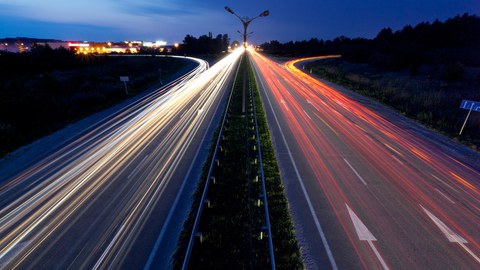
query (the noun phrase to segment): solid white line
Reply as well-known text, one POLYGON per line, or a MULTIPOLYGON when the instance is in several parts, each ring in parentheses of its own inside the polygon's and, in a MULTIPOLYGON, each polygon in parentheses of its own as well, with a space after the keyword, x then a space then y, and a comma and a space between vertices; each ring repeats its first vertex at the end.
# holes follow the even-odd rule
MULTIPOLYGON (((324 246, 331 265, 334 270, 338 270, 336 263, 331 250, 329 246, 325 235, 318 219, 316 215, 311 201, 309 196, 303 183, 303 179, 301 177, 291 152, 284 134, 281 128, 277 117, 273 109, 273 107, 267 93, 264 93, 267 99, 271 110, 274 117, 284 144, 287 150, 290 159, 293 166, 299 183, 308 205, 311 214, 321 239, 324 246)), ((261 79, 259 80, 262 85, 263 89, 266 89, 261 79)), ((257 72, 257 77, 260 78, 260 77, 257 72)))
POLYGON ((360 175, 353 167, 348 161, 348 160, 344 158, 344 160, 346 163, 356 175, 362 182, 364 185, 368 185, 367 184, 365 181, 360 175))
POLYGON ((380 262, 384 270, 388 270, 389 268, 378 251, 374 245, 373 245, 372 241, 367 241, 370 247, 371 247, 375 254, 377 258, 380 262))

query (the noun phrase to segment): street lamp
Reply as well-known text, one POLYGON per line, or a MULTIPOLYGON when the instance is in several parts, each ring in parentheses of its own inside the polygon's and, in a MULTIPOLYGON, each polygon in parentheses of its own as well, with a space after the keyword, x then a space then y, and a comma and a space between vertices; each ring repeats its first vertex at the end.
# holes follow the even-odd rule
POLYGON ((246 17, 247 16, 243 17, 243 18, 238 15, 231 9, 227 6, 225 6, 225 10, 230 13, 234 15, 238 18, 239 18, 242 23, 244 27, 244 31, 243 36, 244 41, 243 43, 245 49, 247 46, 247 29, 249 24, 255 19, 261 17, 265 17, 269 15, 269 11, 267 10, 266 10, 257 16, 252 18, 246 17))

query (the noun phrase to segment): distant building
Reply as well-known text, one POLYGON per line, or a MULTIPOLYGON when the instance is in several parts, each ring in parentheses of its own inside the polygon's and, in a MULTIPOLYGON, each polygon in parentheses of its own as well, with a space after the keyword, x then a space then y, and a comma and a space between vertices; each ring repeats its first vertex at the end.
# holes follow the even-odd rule
POLYGON ((32 49, 36 45, 43 45, 43 46, 47 45, 54 49, 62 47, 67 48, 67 43, 63 41, 50 39, 38 39, 32 38, 19 37, 15 38, 8 38, 0 39, 0 51, 4 51, 17 53, 26 52, 32 49))
POLYGON ((142 48, 152 49, 160 52, 161 53, 170 53, 179 48, 179 44, 167 45, 167 42, 163 41, 148 42, 142 41, 105 42, 70 41, 66 41, 46 39, 24 38, 7 38, 5 39, 0 39, 0 52, 3 51, 18 53, 29 51, 35 46, 48 46, 53 49, 66 48, 76 53, 81 54, 134 54, 139 53, 142 48))
POLYGON ((117 53, 122 54, 129 53, 127 54, 134 53, 138 53, 140 49, 141 42, 130 42, 119 42, 115 43, 109 42, 68 42, 68 47, 73 51, 79 54, 88 54, 92 53, 97 54, 104 54, 117 53))

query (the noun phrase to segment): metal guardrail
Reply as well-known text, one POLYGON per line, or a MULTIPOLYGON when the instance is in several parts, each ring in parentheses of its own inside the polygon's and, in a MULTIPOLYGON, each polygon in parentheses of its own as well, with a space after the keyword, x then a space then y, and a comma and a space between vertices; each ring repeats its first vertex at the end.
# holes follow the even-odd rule
MULTIPOLYGON (((209 169, 204 189, 202 195, 197 213, 191 235, 190 234, 189 242, 186 253, 183 263, 182 268, 184 270, 188 269, 188 265, 193 247, 195 236, 199 225, 200 219, 207 194, 211 178, 215 164, 215 161, 217 158, 220 145, 224 128, 228 114, 228 111, 230 107, 233 94, 233 86, 234 88, 237 80, 238 72, 241 65, 239 63, 237 70, 229 97, 220 129, 211 163, 209 169)), ((241 63, 242 59, 238 62, 241 63)))
MULTIPOLYGON (((227 120, 229 108, 230 108, 233 94, 234 93, 233 89, 236 84, 239 71, 242 64, 238 64, 237 70, 232 87, 232 90, 229 97, 223 119, 220 128, 211 163, 209 169, 205 185, 199 205, 190 237, 185 257, 183 261, 182 269, 187 270, 190 259, 201 217, 204 205, 206 201, 208 190, 218 155, 220 145, 227 120)), ((249 75, 248 80, 248 86, 253 109, 253 116, 256 141, 256 149, 258 157, 258 162, 259 168, 258 174, 260 174, 262 189, 262 196, 266 220, 265 219, 266 225, 264 226, 267 232, 269 244, 269 252, 271 265, 273 270, 276 270, 272 236, 269 215, 267 197, 265 181, 262 158, 260 139, 258 126, 257 115, 253 94, 252 82, 249 75)), ((241 63, 244 57, 248 57, 245 53, 239 63, 241 63)))
POLYGON ((263 166, 262 155, 261 148, 260 137, 257 118, 257 112, 255 104, 251 80, 249 75, 249 90, 252 97, 252 102, 254 117, 255 131, 256 133, 257 151, 259 163, 259 171, 261 179, 262 187, 264 209, 266 218, 266 224, 268 235, 270 259, 272 268, 272 270, 276 270, 274 251, 269 214, 266 187, 263 166))

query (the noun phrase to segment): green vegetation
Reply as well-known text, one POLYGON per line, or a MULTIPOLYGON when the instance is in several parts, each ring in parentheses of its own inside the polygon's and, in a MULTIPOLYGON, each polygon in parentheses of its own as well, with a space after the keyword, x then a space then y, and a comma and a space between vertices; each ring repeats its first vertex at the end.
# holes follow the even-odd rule
POLYGON ((203 54, 216 55, 227 51, 229 44, 230 40, 227 34, 218 34, 214 39, 211 32, 209 32, 208 35, 202 35, 197 38, 191 35, 186 35, 184 39, 181 47, 181 51, 189 55, 193 54, 196 55, 203 54))
POLYGON ((283 43, 272 41, 261 45, 262 49, 267 53, 276 55, 296 57, 305 56, 313 56, 331 54, 341 54, 346 61, 357 63, 367 63, 384 70, 397 70, 408 69, 413 75, 423 65, 437 65, 447 72, 447 66, 454 67, 456 62, 464 66, 480 67, 480 55, 478 51, 480 44, 480 16, 464 14, 447 20, 443 22, 436 20, 432 23, 424 22, 413 27, 409 25, 395 32, 389 28, 382 29, 374 39, 358 38, 353 39, 341 36, 331 40, 321 40, 314 38, 307 41, 300 41, 283 43))
POLYGON ((458 133, 468 111, 459 108, 462 99, 476 100, 480 101, 479 83, 475 77, 458 82, 447 82, 441 79, 442 74, 439 69, 435 75, 430 68, 421 70, 414 77, 406 71, 401 72, 383 71, 370 65, 350 63, 342 59, 325 59, 307 65, 308 69, 312 69, 314 73, 328 80, 336 83, 390 106, 403 114, 466 144, 477 150, 480 146, 480 136, 478 132, 480 128, 480 115, 473 112, 461 137, 458 133))
MULTIPOLYGON (((268 239, 260 239, 260 233, 265 223, 265 216, 263 205, 259 204, 259 197, 261 193, 261 183, 257 179, 258 165, 256 161, 254 146, 253 112, 251 103, 247 109, 246 113, 242 113, 242 93, 245 85, 249 82, 253 89, 254 96, 250 97, 256 104, 265 177, 276 263, 277 269, 299 269, 303 268, 297 243, 294 237, 293 224, 289 214, 288 206, 271 142, 267 124, 252 70, 247 57, 243 57, 238 72, 236 82, 232 90, 232 102, 227 113, 227 121, 222 139, 221 150, 218 159, 220 164, 215 167, 214 173, 215 181, 211 181, 207 196, 211 207, 206 204, 203 210, 198 231, 202 233, 202 239, 196 238, 189 265, 193 269, 246 269, 250 268, 259 269, 270 269, 268 239)), ((174 268, 179 269, 183 261, 200 199, 205 184, 205 180, 200 181, 189 218, 185 223, 177 251, 174 257, 174 268)), ((202 179, 206 179, 209 167, 205 165, 202 179)))
POLYGON ((58 49, 54 50, 48 47, 38 46, 29 53, 14 53, 0 52, 0 157, 21 146, 57 130, 70 123, 111 106, 158 83, 160 78, 159 67, 164 82, 189 68, 190 62, 182 59, 158 57, 118 57, 83 55, 76 55, 65 49, 58 49), (129 76, 131 80, 128 84, 130 95, 126 95, 123 83, 119 81, 119 76, 129 76))
POLYGON ((405 115, 454 138, 476 149, 480 148, 480 136, 478 132, 480 125, 480 113, 472 113, 463 134, 459 137, 458 133, 468 111, 459 108, 461 101, 465 99, 480 101, 480 55, 477 50, 480 46, 480 16, 464 14, 444 21, 422 22, 415 26, 408 25, 397 31, 387 28, 381 30, 374 39, 339 37, 328 41, 313 39, 308 41, 281 43, 274 41, 261 45, 267 53, 284 56, 301 56, 341 54, 343 59, 318 61, 310 66, 314 72, 328 80, 338 83, 357 92, 375 99, 394 108, 405 115))
MULTIPOLYGON (((275 256, 277 269, 303 269, 303 265, 297 243, 295 237, 293 227, 293 222, 291 218, 287 198, 286 200, 285 192, 272 143, 265 114, 256 82, 254 84, 254 100, 257 113, 257 119, 259 130, 263 164, 266 184, 270 218, 272 226, 272 237, 275 250, 275 256)), ((249 75, 251 80, 255 81, 251 65, 249 75)))

